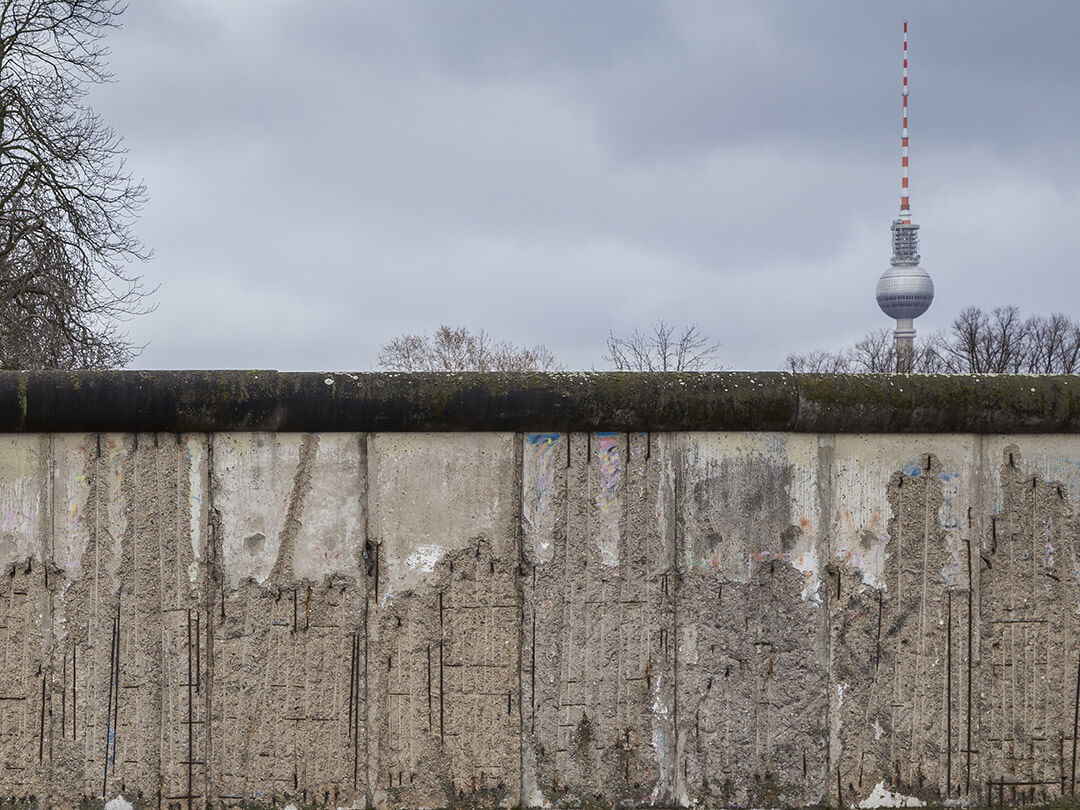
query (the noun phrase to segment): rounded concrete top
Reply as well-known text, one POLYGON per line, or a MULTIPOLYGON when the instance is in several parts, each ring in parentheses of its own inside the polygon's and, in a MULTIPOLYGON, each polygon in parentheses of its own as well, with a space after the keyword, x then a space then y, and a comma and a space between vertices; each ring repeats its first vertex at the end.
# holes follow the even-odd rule
POLYGON ((1059 433, 1080 431, 1080 376, 982 375, 820 375, 771 372, 663 373, 364 373, 247 371, 0 371, 0 433, 43 432, 361 431, 711 431, 1059 433))
POLYGON ((913 319, 925 313, 932 303, 934 295, 934 285, 928 273, 918 265, 892 265, 879 279, 876 289, 877 302, 882 311, 891 318, 900 319, 913 319))

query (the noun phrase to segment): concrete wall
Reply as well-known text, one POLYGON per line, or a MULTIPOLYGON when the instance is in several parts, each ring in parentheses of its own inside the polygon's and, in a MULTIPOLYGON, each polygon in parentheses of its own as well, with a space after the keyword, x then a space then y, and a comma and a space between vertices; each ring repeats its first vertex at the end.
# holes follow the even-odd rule
POLYGON ((198 433, 0 433, 0 797, 56 808, 121 797, 137 806, 171 808, 255 804, 378 807, 621 805, 784 806, 1048 801, 1075 792, 1080 681, 1080 523, 1080 435, 735 431, 579 432, 202 432, 198 433))
POLYGON ((1080 493, 1080 436, 1068 436, 603 433, 21 434, 0 439, 0 793, 58 805, 105 794, 161 806, 291 799, 337 806, 442 807, 456 802, 541 805, 577 802, 765 806, 855 803, 890 792, 927 800, 1050 799, 1075 785, 1078 655, 1077 521, 1073 506, 1080 493))

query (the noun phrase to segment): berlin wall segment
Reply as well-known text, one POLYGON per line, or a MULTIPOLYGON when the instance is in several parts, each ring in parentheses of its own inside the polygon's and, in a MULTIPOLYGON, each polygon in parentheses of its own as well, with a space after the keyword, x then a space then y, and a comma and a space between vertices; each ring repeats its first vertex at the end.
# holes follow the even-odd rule
MULTIPOLYGON (((591 430, 456 431, 315 431, 329 412, 309 411, 309 430, 251 431, 242 403, 193 432, 37 431, 0 435, 0 795, 44 807, 72 807, 117 798, 147 807, 284 805, 406 807, 473 806, 788 806, 910 802, 1027 803, 1069 798, 1075 793, 1080 645, 1076 499, 1080 493, 1080 437, 1071 432, 1075 378, 936 379, 884 378, 807 379, 780 375, 794 402, 789 429, 591 430), (941 392, 883 417, 875 411, 885 387, 939 386, 964 405, 950 408, 941 392), (867 432, 835 430, 844 414, 867 432), (914 434, 921 418, 935 431, 914 434)), ((628 398, 615 421, 674 413, 647 404, 661 382, 580 377, 561 400, 564 417, 578 419, 597 388, 615 384, 628 398)), ((689 376, 685 420, 699 419, 693 398, 765 375, 689 376)), ((159 391, 133 421, 168 418, 159 391)), ((255 391, 273 418, 291 426, 288 408, 255 391)), ((754 408, 752 395, 724 412, 736 423, 754 408)), ((443 379, 435 389, 445 408, 457 390, 443 379)), ((48 427, 32 415, 30 387, 21 424, 48 427)), ((253 393, 225 376, 232 400, 253 393)), ((403 385, 352 374, 368 387, 403 385)), ((496 421, 524 418, 505 404, 496 421)), ((369 401, 363 419, 387 418, 369 401)), ((115 405, 108 382, 94 396, 115 405)), ((562 383, 535 382, 550 396, 562 383)))

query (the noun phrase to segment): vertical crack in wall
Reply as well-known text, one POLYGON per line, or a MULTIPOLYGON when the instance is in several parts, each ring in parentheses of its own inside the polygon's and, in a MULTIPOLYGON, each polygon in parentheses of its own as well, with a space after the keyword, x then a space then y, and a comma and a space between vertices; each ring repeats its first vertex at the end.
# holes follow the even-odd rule
POLYGON ((192 502, 193 493, 189 493, 189 509, 196 509, 206 518, 198 524, 202 530, 196 541, 202 550, 203 564, 200 568, 201 595, 206 637, 205 715, 207 719, 205 734, 206 745, 203 790, 206 797, 214 797, 214 785, 220 781, 220 774, 216 773, 214 707, 216 663, 215 643, 215 629, 224 617, 225 603, 224 598, 225 576, 222 566, 221 521, 214 500, 215 487, 214 474, 214 434, 205 434, 205 478, 200 468, 195 474, 206 483, 198 504, 192 502))
MULTIPOLYGON (((531 570, 524 547, 525 538, 524 489, 524 456, 525 434, 515 432, 513 441, 514 513, 516 534, 514 548, 516 563, 514 582, 514 594, 518 609, 516 670, 518 682, 517 719, 519 729, 518 740, 518 765, 517 794, 520 802, 526 794, 525 776, 527 764, 525 749, 526 742, 525 731, 526 726, 525 709, 525 688, 523 680, 525 673, 525 650, 526 606, 525 602, 526 572, 531 570)), ((531 706, 533 699, 534 686, 530 686, 528 697, 531 706)), ((530 671, 530 682, 534 672, 530 671)))
POLYGON ((367 594, 371 592, 372 587, 367 556, 371 534, 370 503, 370 484, 372 476, 371 457, 371 433, 363 433, 357 437, 358 456, 357 465, 360 482, 360 506, 362 518, 360 539, 354 552, 354 559, 360 574, 360 585, 363 596, 358 607, 360 614, 355 620, 354 627, 356 654, 354 669, 355 679, 352 685, 355 700, 362 694, 362 706, 357 702, 353 709, 353 721, 350 731, 352 735, 352 786, 355 797, 362 794, 366 808, 374 806, 372 787, 370 735, 366 733, 371 699, 368 672, 369 607, 367 594), (365 720, 361 725, 361 709, 365 720))

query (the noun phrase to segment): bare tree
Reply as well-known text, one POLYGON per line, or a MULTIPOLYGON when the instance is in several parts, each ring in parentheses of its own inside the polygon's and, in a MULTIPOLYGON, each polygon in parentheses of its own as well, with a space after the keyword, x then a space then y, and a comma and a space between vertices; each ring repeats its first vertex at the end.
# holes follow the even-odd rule
MULTIPOLYGON (((915 346, 915 373, 1030 373, 1053 374, 1080 372, 1080 323, 1060 313, 1023 319, 1018 307, 1009 305, 995 308, 988 312, 976 307, 967 307, 958 314, 948 330, 917 339, 915 346)), ((864 373, 889 372, 895 368, 895 346, 891 330, 884 329, 870 332, 850 348, 835 352, 821 351, 789 355, 785 364, 794 371, 826 373, 860 372, 864 373)))
POLYGON ((989 314, 977 307, 966 307, 953 321, 950 335, 939 338, 938 346, 946 370, 961 373, 1015 373, 1028 370, 1028 358, 1031 348, 1029 323, 1022 322, 1018 306, 995 307, 989 314))
POLYGON ((844 350, 837 352, 831 352, 824 350, 812 350, 804 354, 789 354, 786 359, 786 365, 794 373, 837 374, 850 373, 854 370, 850 350, 844 350))
POLYGON ((1030 343, 1030 350, 1028 354, 1028 364, 1030 372, 1046 374, 1054 373, 1069 374, 1080 372, 1080 324, 1059 312, 1046 317, 1035 316, 1028 320, 1028 331, 1030 343))
MULTIPOLYGON (((890 331, 886 329, 873 330, 855 343, 851 353, 853 366, 860 371, 870 373, 895 371, 897 362, 895 341, 890 331)), ((919 354, 918 346, 916 348, 916 359, 919 354)))
POLYGON ((0 6, 0 365, 6 368, 101 367, 127 364, 137 352, 118 325, 128 317, 148 311, 147 292, 129 264, 149 255, 130 230, 145 196, 145 189, 126 172, 121 139, 84 103, 88 86, 111 79, 104 65, 108 52, 101 40, 107 31, 117 27, 125 6, 117 0, 4 0, 0 6))
POLYGON ((403 335, 382 346, 378 358, 379 367, 387 370, 411 372, 434 371, 458 372, 473 371, 485 372, 496 371, 555 371, 561 368, 552 352, 542 344, 531 347, 523 347, 491 338, 484 330, 474 333, 465 328, 442 325, 431 335, 403 335))
POLYGON ((662 320, 658 320, 652 327, 652 332, 644 333, 638 330, 626 335, 618 336, 610 332, 607 341, 607 354, 602 358, 620 371, 674 372, 713 370, 720 368, 717 362, 720 343, 714 342, 700 331, 696 324, 691 324, 680 330, 662 320))
MULTIPOLYGON (((870 331, 850 347, 834 352, 815 350, 803 355, 795 354, 789 355, 786 360, 786 366, 796 373, 892 373, 897 365, 895 342, 892 331, 887 329, 870 331)), ((943 371, 936 335, 917 340, 914 347, 914 373, 932 373, 943 371)))

